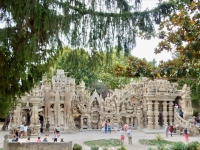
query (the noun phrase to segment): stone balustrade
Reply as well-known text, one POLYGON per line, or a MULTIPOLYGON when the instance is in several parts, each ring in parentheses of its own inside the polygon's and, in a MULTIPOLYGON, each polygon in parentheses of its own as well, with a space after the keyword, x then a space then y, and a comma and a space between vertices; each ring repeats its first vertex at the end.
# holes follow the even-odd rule
POLYGON ((178 126, 183 128, 187 127, 190 132, 190 135, 199 135, 199 131, 197 127, 193 124, 191 123, 187 120, 186 120, 179 116, 179 115, 175 110, 174 113, 174 118, 175 122, 176 122, 180 125, 178 126))

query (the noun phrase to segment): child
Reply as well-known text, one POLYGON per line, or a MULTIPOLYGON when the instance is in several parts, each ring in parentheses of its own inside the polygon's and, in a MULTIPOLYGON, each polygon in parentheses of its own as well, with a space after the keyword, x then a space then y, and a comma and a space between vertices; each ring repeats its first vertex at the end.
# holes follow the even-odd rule
POLYGON ((122 128, 122 130, 120 132, 120 138, 121 144, 124 144, 125 134, 124 128, 122 128))

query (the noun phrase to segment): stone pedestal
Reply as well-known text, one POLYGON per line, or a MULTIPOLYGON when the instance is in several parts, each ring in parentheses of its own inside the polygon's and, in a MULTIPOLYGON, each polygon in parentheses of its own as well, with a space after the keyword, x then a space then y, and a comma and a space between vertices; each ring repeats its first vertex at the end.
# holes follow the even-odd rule
POLYGON ((31 132, 31 137, 36 136, 34 137, 38 137, 40 135, 40 131, 41 125, 39 121, 38 110, 38 106, 40 102, 42 99, 39 97, 32 97, 30 99, 30 103, 33 105, 32 108, 30 122, 29 130, 30 128, 31 132))

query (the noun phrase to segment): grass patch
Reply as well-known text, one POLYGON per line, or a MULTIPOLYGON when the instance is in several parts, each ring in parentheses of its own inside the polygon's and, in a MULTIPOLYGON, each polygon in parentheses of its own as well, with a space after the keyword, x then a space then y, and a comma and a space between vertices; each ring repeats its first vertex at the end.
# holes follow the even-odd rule
POLYGON ((140 139, 139 142, 143 145, 156 145, 154 146, 162 144, 163 145, 169 145, 173 143, 176 143, 174 142, 164 140, 150 139, 151 140, 147 139, 140 139))
POLYGON ((120 140, 118 139, 100 139, 98 140, 88 141, 82 142, 85 144, 91 147, 95 147, 93 146, 100 147, 115 147, 122 146, 120 144, 120 140))

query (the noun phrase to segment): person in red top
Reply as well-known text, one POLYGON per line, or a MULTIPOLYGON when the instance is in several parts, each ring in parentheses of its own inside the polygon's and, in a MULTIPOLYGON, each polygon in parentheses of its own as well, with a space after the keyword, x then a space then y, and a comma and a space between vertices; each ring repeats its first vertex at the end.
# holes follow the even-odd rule
POLYGON ((36 142, 41 142, 41 140, 39 136, 36 142))
POLYGON ((172 134, 174 130, 173 127, 172 123, 169 128, 171 137, 172 137, 172 134))
POLYGON ((129 126, 127 123, 124 125, 125 134, 127 130, 128 130, 129 126))

